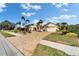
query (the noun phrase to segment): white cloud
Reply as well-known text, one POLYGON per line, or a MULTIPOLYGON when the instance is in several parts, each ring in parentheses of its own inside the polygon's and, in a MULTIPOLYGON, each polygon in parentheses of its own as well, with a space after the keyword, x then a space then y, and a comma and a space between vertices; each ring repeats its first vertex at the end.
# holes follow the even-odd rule
POLYGON ((0 3, 0 13, 4 11, 6 7, 6 4, 4 3, 0 3))
POLYGON ((54 16, 50 18, 46 18, 45 23, 51 22, 55 23, 59 22, 58 17, 54 16))
POLYGON ((53 7, 54 5, 55 7, 60 9, 60 11, 65 12, 69 11, 70 10, 66 8, 64 8, 68 6, 68 3, 52 3, 53 7))
POLYGON ((29 13, 22 12, 22 15, 25 16, 29 17, 36 14, 35 12, 30 13, 28 12, 29 13))
POLYGON ((58 17, 61 21, 62 19, 65 20, 69 20, 69 19, 77 17, 77 15, 61 15, 58 17))
POLYGON ((37 10, 41 9, 41 6, 35 5, 30 7, 33 8, 31 9, 37 10))
POLYGON ((27 4, 21 4, 21 6, 23 9, 30 10, 30 9, 37 10, 41 9, 41 6, 39 5, 33 5, 29 3, 25 3, 27 4))
POLYGON ((64 6, 68 6, 68 3, 53 3, 51 4, 58 8, 60 8, 64 6))
MULTIPOLYGON (((77 15, 62 15, 58 16, 54 16, 50 18, 45 18, 43 25, 48 23, 49 22, 55 23, 55 24, 59 22, 62 22, 68 20, 66 21, 71 20, 72 20, 72 19, 77 17, 77 15)), ((36 23, 40 20, 37 19, 36 18, 33 22, 34 23, 36 23)))
POLYGON ((26 5, 28 4, 21 4, 21 6, 22 8, 27 10, 32 9, 26 5))
POLYGON ((34 19, 33 23, 35 24, 40 21, 38 19, 34 19))
POLYGON ((61 15, 57 17, 55 16, 51 18, 54 20, 68 20, 72 18, 76 18, 78 16, 76 15, 61 15))
POLYGON ((71 20, 73 18, 77 18, 77 15, 62 15, 58 16, 54 16, 50 18, 46 18, 46 20, 44 21, 49 22, 58 23, 58 22, 66 20, 71 20))
POLYGON ((67 12, 69 10, 65 8, 64 8, 60 10, 63 12, 67 12))

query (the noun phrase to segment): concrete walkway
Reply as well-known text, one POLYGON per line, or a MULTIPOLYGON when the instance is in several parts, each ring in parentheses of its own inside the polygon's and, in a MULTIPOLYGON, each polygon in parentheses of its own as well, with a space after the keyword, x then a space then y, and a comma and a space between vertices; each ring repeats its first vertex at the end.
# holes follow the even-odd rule
POLYGON ((48 46, 54 48, 58 49, 65 52, 70 55, 72 55, 79 56, 79 47, 74 47, 62 44, 49 41, 46 40, 42 40, 41 39, 40 44, 48 46))
POLYGON ((23 54, 18 50, 8 41, 1 35, 0 36, 0 56, 23 56, 23 54))

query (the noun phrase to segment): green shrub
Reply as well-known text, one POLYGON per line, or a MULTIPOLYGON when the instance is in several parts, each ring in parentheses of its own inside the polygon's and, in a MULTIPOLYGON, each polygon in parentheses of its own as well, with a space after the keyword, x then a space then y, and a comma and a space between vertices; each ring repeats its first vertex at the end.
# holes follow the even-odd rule
POLYGON ((72 32, 68 33, 67 32, 66 36, 71 37, 78 37, 78 34, 74 33, 70 33, 72 32))
POLYGON ((17 33, 19 31, 16 29, 10 31, 17 33))
POLYGON ((69 32, 66 30, 61 30, 62 34, 64 35, 69 32))

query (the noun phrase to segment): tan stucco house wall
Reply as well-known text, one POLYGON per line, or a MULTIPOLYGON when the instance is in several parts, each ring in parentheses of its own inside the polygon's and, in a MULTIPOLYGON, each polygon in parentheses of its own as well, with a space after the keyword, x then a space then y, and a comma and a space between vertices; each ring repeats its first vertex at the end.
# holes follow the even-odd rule
POLYGON ((56 32, 58 28, 57 25, 56 25, 53 23, 50 22, 45 25, 44 26, 44 30, 50 32, 56 32))

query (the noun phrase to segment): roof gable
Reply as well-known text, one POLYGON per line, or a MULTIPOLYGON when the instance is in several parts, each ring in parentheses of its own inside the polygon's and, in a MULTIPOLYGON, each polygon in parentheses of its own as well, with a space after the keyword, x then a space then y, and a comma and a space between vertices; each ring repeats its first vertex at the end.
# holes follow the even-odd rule
POLYGON ((48 22, 48 23, 43 26, 55 26, 57 25, 51 22, 48 22))

